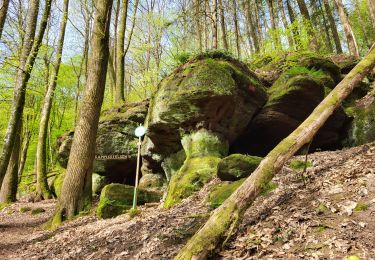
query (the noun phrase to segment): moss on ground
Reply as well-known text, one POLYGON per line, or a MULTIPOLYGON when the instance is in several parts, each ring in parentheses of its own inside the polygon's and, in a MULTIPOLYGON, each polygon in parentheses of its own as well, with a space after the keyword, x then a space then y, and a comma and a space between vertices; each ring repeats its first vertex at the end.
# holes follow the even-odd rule
POLYGON ((219 183, 218 185, 214 187, 207 197, 207 201, 210 207, 212 208, 216 208, 220 206, 240 185, 247 179, 245 178, 232 182, 227 182, 227 181, 219 183))
MULTIPOLYGON (((305 161, 301 160, 297 160, 295 159, 290 161, 289 166, 290 168, 296 170, 296 171, 300 171, 304 169, 305 167, 305 161)), ((312 161, 310 160, 309 159, 306 163, 306 168, 312 167, 313 165, 312 161)))
POLYGON ((24 213, 32 210, 32 208, 30 207, 21 207, 19 211, 22 213, 24 213))
POLYGON ((45 209, 41 208, 36 208, 31 210, 31 214, 34 215, 40 214, 45 212, 45 209))

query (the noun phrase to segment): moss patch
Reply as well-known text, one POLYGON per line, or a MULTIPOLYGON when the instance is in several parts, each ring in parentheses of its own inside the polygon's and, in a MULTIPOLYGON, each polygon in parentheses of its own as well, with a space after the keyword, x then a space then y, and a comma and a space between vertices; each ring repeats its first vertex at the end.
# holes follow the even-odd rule
MULTIPOLYGON (((132 207, 133 201, 134 187, 126 185, 118 184, 109 184, 103 188, 101 194, 99 203, 96 211, 99 218, 109 218, 114 217, 123 213, 132 207)), ((139 205, 151 202, 158 202, 161 198, 161 194, 157 192, 140 189, 138 189, 138 197, 137 204, 139 205)))
POLYGON ((207 200, 208 203, 211 208, 216 208, 220 206, 240 185, 247 179, 245 178, 232 182, 228 182, 226 181, 221 183, 214 187, 210 193, 209 194, 207 200))
POLYGON ((42 213, 46 212, 45 211, 45 209, 41 208, 34 208, 36 209, 32 209, 31 212, 32 215, 36 215, 42 213))
MULTIPOLYGON (((302 171, 305 167, 305 161, 299 160, 291 160, 289 164, 289 166, 290 168, 295 170, 298 171, 302 171)), ((313 165, 312 161, 311 160, 307 160, 306 164, 306 168, 312 167, 313 165)))
POLYGON ((366 211, 368 208, 368 204, 364 202, 360 201, 359 201, 354 209, 355 212, 359 212, 366 211))
POLYGON ((248 177, 259 165, 263 158, 261 157, 244 155, 240 154, 232 154, 219 162, 218 167, 218 176, 221 180, 226 181, 233 181, 248 177))
POLYGON ((21 207, 19 211, 22 213, 24 213, 32 210, 32 208, 30 207, 21 207))

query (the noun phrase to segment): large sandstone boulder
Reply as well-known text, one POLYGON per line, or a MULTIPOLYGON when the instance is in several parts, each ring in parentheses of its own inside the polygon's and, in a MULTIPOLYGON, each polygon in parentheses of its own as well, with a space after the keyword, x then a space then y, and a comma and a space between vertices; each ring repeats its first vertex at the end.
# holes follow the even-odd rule
MULTIPOLYGON (((329 70, 317 70, 302 66, 297 66, 287 70, 278 78, 268 90, 269 98, 267 103, 252 121, 243 135, 239 137, 235 143, 231 148, 231 152, 246 153, 260 156, 264 156, 303 122, 311 113, 314 109, 324 98, 331 88, 335 86, 336 79, 332 75, 332 63, 329 70)), ((313 140, 312 148, 333 149, 338 148, 342 139, 342 135, 344 130, 344 126, 347 121, 347 117, 342 108, 339 108, 330 118, 313 140)))
POLYGON ((227 56, 215 52, 213 53, 200 55, 179 68, 162 80, 155 95, 151 101, 146 121, 148 132, 143 145, 142 156, 146 165, 143 169, 142 173, 163 172, 162 163, 165 159, 182 150, 181 138, 187 133, 201 129, 206 129, 222 136, 229 144, 233 142, 263 105, 267 98, 265 90, 256 76, 243 64, 227 56))
MULTIPOLYGON (((143 102, 127 104, 121 107, 106 111, 101 115, 96 142, 96 158, 94 162, 94 167, 93 171, 101 175, 106 176, 108 181, 127 184, 134 185, 138 139, 134 135, 134 131, 137 126, 144 123, 148 108, 148 100, 143 102)), ((69 132, 58 139, 58 160, 63 167, 66 167, 68 160, 72 143, 74 132, 69 132)))

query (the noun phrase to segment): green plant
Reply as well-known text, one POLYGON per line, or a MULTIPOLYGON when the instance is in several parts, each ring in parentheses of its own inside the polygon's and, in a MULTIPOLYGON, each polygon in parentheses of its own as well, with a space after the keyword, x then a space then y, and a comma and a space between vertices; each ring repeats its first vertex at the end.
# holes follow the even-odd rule
POLYGON ((45 211, 45 209, 41 208, 36 208, 31 210, 31 214, 34 215, 42 213, 46 212, 45 211))
POLYGON ((22 213, 24 213, 32 210, 32 208, 30 207, 21 207, 19 211, 22 213))

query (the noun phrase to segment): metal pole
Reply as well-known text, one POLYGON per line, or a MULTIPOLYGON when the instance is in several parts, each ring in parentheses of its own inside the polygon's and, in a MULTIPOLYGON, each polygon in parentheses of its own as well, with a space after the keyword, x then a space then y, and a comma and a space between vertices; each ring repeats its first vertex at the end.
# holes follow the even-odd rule
POLYGON ((136 209, 137 203, 137 193, 138 185, 139 173, 140 163, 141 145, 141 136, 139 137, 138 146, 137 162, 136 173, 135 186, 134 190, 133 205, 132 209, 136 209))

